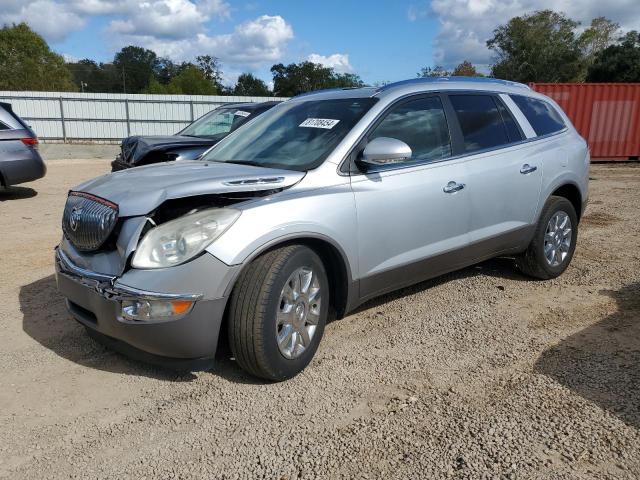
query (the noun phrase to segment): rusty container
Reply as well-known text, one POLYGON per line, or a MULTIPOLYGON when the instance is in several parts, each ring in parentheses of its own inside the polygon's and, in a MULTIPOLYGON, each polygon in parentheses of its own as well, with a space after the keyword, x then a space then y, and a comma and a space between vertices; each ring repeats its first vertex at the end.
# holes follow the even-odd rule
POLYGON ((609 160, 613 161, 638 160, 640 153, 640 83, 531 83, 531 88, 550 97, 560 105, 581 135, 586 139, 589 145, 592 159, 599 161, 609 160))

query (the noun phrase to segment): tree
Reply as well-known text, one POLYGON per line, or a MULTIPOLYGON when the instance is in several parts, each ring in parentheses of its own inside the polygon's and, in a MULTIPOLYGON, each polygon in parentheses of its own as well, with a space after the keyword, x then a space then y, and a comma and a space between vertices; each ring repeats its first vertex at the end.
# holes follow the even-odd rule
POLYGON ((337 74, 332 68, 306 61, 297 64, 293 63, 288 65, 280 64, 273 65, 271 69, 274 83, 274 94, 278 96, 294 96, 302 93, 320 89, 336 88, 359 87, 365 85, 357 74, 337 74))
POLYGON ((155 80, 159 83, 163 85, 168 85, 172 79, 180 73, 181 69, 181 65, 178 65, 168 58, 164 57, 158 58, 153 72, 155 80))
POLYGON ((640 33, 637 31, 630 31, 619 40, 619 44, 610 46, 596 54, 593 64, 589 67, 587 75, 587 81, 594 82, 640 82, 640 33))
POLYGON ((158 58, 154 51, 131 45, 123 48, 115 54, 113 64, 120 73, 121 77, 122 92, 129 93, 139 93, 146 89, 154 75, 158 67, 158 58))
POLYGON ((463 62, 456 66, 452 73, 453 76, 479 77, 485 76, 480 73, 478 73, 474 65, 469 62, 468 60, 464 60, 463 62))
POLYGON ((593 63, 593 60, 598 53, 615 43, 620 28, 619 24, 611 21, 604 17, 600 16, 592 19, 590 26, 579 36, 578 41, 584 55, 587 59, 589 64, 593 63))
POLYGON ((364 87, 365 85, 361 78, 357 74, 349 73, 344 73, 340 74, 338 73, 334 73, 334 86, 329 88, 357 88, 364 87))
POLYGON ((444 69, 442 66, 437 65, 433 67, 423 67, 420 72, 418 72, 417 76, 422 78, 431 77, 446 77, 451 75, 451 73, 444 69))
POLYGON ((244 73, 239 76, 233 92, 234 95, 245 96, 270 96, 271 94, 265 82, 250 73, 244 73))
POLYGON ((574 81, 580 79, 582 56, 579 43, 576 38, 574 31, 579 24, 562 14, 547 9, 523 16, 512 18, 506 25, 502 25, 495 29, 492 38, 487 41, 487 46, 497 54, 496 62, 491 68, 492 76, 520 82, 553 82, 574 81))
POLYGON ((144 91, 145 93, 158 94, 175 94, 198 95, 215 95, 219 93, 217 87, 204 74, 201 69, 194 65, 188 63, 184 63, 180 66, 181 72, 171 79, 169 83, 165 85, 161 83, 155 78, 151 79, 148 86, 144 91))
POLYGON ((9 90, 22 91, 26 90, 45 91, 73 91, 77 90, 73 82, 72 75, 65 65, 63 57, 53 52, 43 38, 32 30, 25 22, 17 25, 7 26, 0 29, 0 90, 9 90))
POLYGON ((222 76, 221 66, 217 57, 209 55, 200 55, 196 57, 196 61, 195 65, 199 68, 207 79, 216 85, 220 84, 222 76))
POLYGON ((66 65, 73 75, 73 81, 79 90, 86 92, 98 92, 115 93, 122 92, 121 77, 118 73, 115 66, 110 63, 101 63, 99 64, 92 60, 88 59, 84 59, 77 62, 66 63, 66 65))

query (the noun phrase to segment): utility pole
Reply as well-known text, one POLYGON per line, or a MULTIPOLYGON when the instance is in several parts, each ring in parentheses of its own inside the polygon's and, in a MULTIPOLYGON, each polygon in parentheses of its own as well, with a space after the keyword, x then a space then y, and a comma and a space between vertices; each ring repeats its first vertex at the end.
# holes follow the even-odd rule
POLYGON ((123 88, 123 93, 127 94, 126 93, 126 84, 125 71, 124 66, 123 64, 122 70, 123 88))

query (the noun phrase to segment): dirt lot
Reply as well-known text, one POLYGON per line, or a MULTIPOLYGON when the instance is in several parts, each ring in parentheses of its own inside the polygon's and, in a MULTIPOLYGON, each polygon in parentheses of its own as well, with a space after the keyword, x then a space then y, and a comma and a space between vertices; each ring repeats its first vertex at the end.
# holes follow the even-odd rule
POLYGON ((0 194, 1 249, 0 258, 0 477, 5 478, 384 478, 640 478, 640 167, 621 165, 592 167, 591 204, 582 224, 577 252, 570 270, 553 282, 535 282, 521 276, 508 260, 496 260, 374 300, 348 318, 329 324, 316 358, 305 372, 287 383, 263 384, 242 373, 232 360, 222 357, 213 371, 181 376, 132 362, 95 344, 66 312, 53 280, 53 248, 61 236, 59 225, 66 190, 82 180, 108 171, 108 161, 95 160, 52 160, 47 178, 0 194))

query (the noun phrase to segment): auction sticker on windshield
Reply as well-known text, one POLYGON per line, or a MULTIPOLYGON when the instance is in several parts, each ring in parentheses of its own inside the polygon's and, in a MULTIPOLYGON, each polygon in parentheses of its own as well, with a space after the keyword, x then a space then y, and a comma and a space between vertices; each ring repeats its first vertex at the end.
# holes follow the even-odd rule
POLYGON ((337 124, 339 123, 339 120, 334 119, 312 118, 308 118, 300 124, 299 127, 331 129, 337 124))
POLYGON ((250 114, 250 112, 242 111, 243 110, 239 110, 235 112, 234 115, 244 117, 248 117, 250 114))

